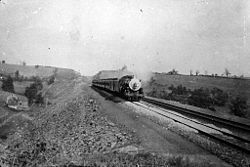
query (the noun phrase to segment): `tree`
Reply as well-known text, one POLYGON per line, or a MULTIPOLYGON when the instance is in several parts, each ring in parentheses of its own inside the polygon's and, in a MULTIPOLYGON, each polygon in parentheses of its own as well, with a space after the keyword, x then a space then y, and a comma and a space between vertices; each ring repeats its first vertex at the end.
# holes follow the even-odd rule
POLYGON ((18 80, 19 78, 19 71, 18 69, 15 73, 15 79, 18 80))
POLYGON ((25 92, 25 94, 24 94, 28 99, 28 103, 31 104, 32 104, 36 96, 38 91, 37 87, 35 83, 34 83, 29 86, 31 87, 26 87, 25 92))
POLYGON ((171 94, 174 95, 183 95, 187 94, 187 90, 186 87, 182 86, 183 85, 179 85, 175 88, 172 84, 168 89, 172 91, 171 94))
POLYGON ((195 76, 198 76, 200 72, 199 70, 196 70, 195 74, 197 75, 195 76))
POLYGON ((43 87, 42 83, 42 79, 40 77, 36 76, 32 76, 30 80, 33 81, 34 81, 34 82, 37 86, 40 91, 43 87))
POLYGON ((5 64, 5 60, 2 60, 2 64, 5 64))
POLYGON ((200 88, 199 89, 195 89, 191 94, 191 95, 188 99, 188 103, 192 105, 193 105, 204 108, 209 108, 211 105, 211 101, 210 94, 208 89, 200 88))
POLYGON ((222 90, 218 88, 214 88, 211 90, 211 94, 210 94, 213 105, 222 106, 224 106, 228 99, 228 94, 222 90))
POLYGON ((230 109, 233 114, 237 116, 244 117, 246 116, 247 112, 247 98, 245 97, 239 96, 238 94, 238 96, 232 99, 231 100, 230 109))
POLYGON ((38 104, 44 104, 44 96, 43 98, 42 93, 40 93, 36 95, 35 99, 35 103, 38 104))
POLYGON ((37 77, 36 76, 35 83, 35 84, 37 88, 39 91, 43 89, 43 86, 41 78, 37 77))
POLYGON ((25 91, 25 95, 28 99, 28 101, 30 105, 34 102, 36 103, 40 103, 43 104, 43 98, 40 93, 37 93, 41 90, 42 90, 43 87, 41 79, 38 77, 37 77, 34 83, 29 86, 31 87, 26 87, 25 91))
POLYGON ((9 76, 8 75, 7 79, 4 79, 2 85, 2 90, 10 92, 13 92, 14 94, 14 90, 13 79, 9 76))
POLYGON ((49 84, 47 85, 50 85, 55 82, 55 76, 53 74, 49 79, 47 83, 49 84))
POLYGON ((174 91, 175 88, 173 84, 172 83, 170 87, 167 88, 170 90, 174 91))
POLYGON ((167 73, 167 74, 172 75, 178 75, 178 71, 174 69, 172 69, 172 70, 167 73))
POLYGON ((193 74, 193 70, 190 70, 190 76, 194 75, 193 74))
POLYGON ((225 68, 225 74, 227 77, 231 74, 227 68, 225 68))

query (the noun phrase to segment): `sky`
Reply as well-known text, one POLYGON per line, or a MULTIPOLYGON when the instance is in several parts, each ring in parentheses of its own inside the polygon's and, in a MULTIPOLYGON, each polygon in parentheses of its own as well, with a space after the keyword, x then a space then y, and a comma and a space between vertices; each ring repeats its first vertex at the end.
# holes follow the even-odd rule
POLYGON ((250 76, 250 0, 244 0, 52 0, 0 0, 0 60, 15 64, 23 61, 31 65, 39 64, 70 68, 80 71, 83 75, 95 75, 99 70, 117 69, 127 64, 129 70, 140 72, 167 72, 174 68, 181 73, 189 74, 190 70, 194 71, 198 70, 202 73, 213 73, 222 74, 226 68, 234 75, 250 76))

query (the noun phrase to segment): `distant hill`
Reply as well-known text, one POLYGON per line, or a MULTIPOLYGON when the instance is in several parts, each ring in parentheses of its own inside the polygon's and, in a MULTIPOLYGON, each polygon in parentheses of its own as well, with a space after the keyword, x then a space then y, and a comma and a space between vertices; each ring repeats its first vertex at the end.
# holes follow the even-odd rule
POLYGON ((0 64, 0 74, 9 75, 14 76, 16 71, 18 70, 20 75, 23 75, 25 77, 37 76, 42 77, 47 77, 53 75, 54 70, 55 72, 55 67, 37 66, 33 66, 25 65, 27 66, 12 64, 0 64))
POLYGON ((75 79, 75 78, 80 76, 80 73, 77 72, 72 69, 62 68, 56 68, 55 72, 55 76, 57 80, 70 80, 75 79))
POLYGON ((34 76, 38 76, 42 78, 51 76, 55 74, 56 78, 59 79, 72 79, 80 75, 75 71, 71 69, 55 67, 47 66, 35 65, 37 66, 25 65, 26 66, 21 65, 11 64, 0 64, 0 74, 6 75, 10 75, 13 77, 15 76, 15 72, 18 71, 20 76, 29 77, 34 76))
MULTIPOLYGON (((151 79, 155 80, 154 82, 157 86, 158 87, 167 88, 171 86, 172 83, 175 86, 181 85, 186 87, 187 88, 192 90, 197 89, 202 87, 205 88, 211 89, 215 87, 219 88, 233 96, 238 95, 243 95, 247 97, 248 99, 248 104, 250 104, 250 80, 248 79, 231 78, 221 77, 198 76, 180 75, 170 75, 162 73, 153 73, 151 79)), ((145 91, 147 91, 152 88, 148 86, 146 86, 145 91)))

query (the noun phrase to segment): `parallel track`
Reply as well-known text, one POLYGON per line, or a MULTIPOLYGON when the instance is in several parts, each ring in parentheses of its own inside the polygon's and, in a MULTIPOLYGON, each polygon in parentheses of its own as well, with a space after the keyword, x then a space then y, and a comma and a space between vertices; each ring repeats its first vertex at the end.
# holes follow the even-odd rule
POLYGON ((169 109, 180 113, 187 114, 197 117, 198 117, 215 122, 220 123, 220 124, 232 127, 235 129, 239 129, 240 130, 245 131, 250 134, 250 125, 245 124, 238 122, 226 119, 212 115, 198 112, 196 111, 184 108, 173 105, 168 104, 157 100, 153 98, 147 97, 146 96, 143 100, 143 101, 165 108, 165 109, 169 109))
POLYGON ((223 131, 218 128, 212 127, 195 120, 189 118, 173 112, 174 110, 172 109, 173 111, 169 111, 162 108, 158 108, 155 110, 154 107, 155 106, 151 107, 147 105, 143 104, 139 102, 136 102, 132 103, 147 110, 148 110, 152 111, 160 115, 168 118, 174 120, 174 121, 189 127, 196 130, 200 133, 211 138, 212 138, 225 144, 236 149, 248 154, 250 154, 250 147, 249 149, 250 144, 250 140, 234 135, 234 134, 223 131), (207 131, 202 129, 203 128, 198 128, 190 124, 184 122, 179 119, 184 119, 188 121, 190 121, 194 123, 205 127, 212 130, 217 131, 225 136, 227 136, 227 138, 223 137, 220 135, 216 135, 212 133, 208 133, 207 131), (233 142, 232 140, 228 140, 228 137, 233 138, 233 142), (161 109, 161 112, 157 110, 161 109))
MULTIPOLYGON (((164 103, 155 99, 146 97, 141 100, 156 106, 159 106, 162 111, 161 113, 157 112, 160 115, 166 117, 186 126, 191 128, 197 130, 199 133, 214 139, 243 152, 249 154, 250 154, 250 140, 245 138, 242 138, 231 133, 227 133, 223 131, 218 128, 212 127, 195 120, 182 116, 179 115, 181 114, 173 114, 173 111, 175 112, 187 114, 200 118, 207 120, 213 121, 214 122, 218 122, 221 124, 245 131, 248 133, 250 132, 250 126, 248 125, 229 120, 214 116, 213 115, 205 114, 188 109, 164 103), (195 123, 211 129, 215 131, 217 131, 225 136, 230 137, 236 139, 238 142, 226 140, 219 135, 212 134, 205 131, 199 128, 197 128, 181 121, 178 119, 168 116, 164 113, 168 112, 177 117, 191 121, 195 123), (172 110, 172 111, 164 110, 167 109, 172 110)), ((148 105, 147 107, 139 102, 134 102, 133 104, 137 105, 151 111, 156 112, 155 110, 151 109, 148 105)), ((114 94, 114 92, 110 92, 108 93, 114 94)))

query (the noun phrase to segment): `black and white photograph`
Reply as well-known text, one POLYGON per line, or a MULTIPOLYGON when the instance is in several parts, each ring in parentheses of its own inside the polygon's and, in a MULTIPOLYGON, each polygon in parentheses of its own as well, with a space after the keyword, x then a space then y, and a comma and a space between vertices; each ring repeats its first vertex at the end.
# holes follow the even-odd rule
POLYGON ((250 0, 244 0, 0 0, 0 167, 250 167, 250 0))

